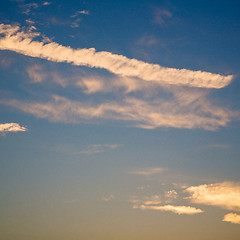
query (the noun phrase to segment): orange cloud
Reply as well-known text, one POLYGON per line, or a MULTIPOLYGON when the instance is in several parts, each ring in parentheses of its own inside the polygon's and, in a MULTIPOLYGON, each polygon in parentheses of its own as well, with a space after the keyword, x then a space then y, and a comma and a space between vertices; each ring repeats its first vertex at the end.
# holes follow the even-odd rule
POLYGON ((228 213, 230 214, 226 214, 224 217, 222 221, 231 222, 231 223, 240 224, 240 215, 239 215, 235 213, 228 213))
POLYGON ((211 205, 218 206, 226 209, 230 209, 240 211, 240 185, 239 183, 229 182, 221 182, 223 183, 210 184, 208 185, 206 184, 198 186, 193 186, 186 189, 186 193, 187 192, 191 194, 191 196, 187 198, 196 203, 211 205))

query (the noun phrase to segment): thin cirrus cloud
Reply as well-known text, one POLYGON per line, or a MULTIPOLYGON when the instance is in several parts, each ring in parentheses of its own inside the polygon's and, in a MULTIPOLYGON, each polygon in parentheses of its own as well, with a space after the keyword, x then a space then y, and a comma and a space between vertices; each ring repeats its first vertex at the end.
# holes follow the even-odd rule
POLYGON ((221 182, 223 183, 207 184, 209 185, 206 184, 198 186, 192 186, 186 189, 185 191, 191 194, 191 196, 187 198, 196 203, 217 206, 218 206, 222 208, 227 209, 238 211, 240 211, 240 183, 228 182, 221 182))
POLYGON ((26 128, 21 126, 17 123, 2 123, 4 124, 0 124, 0 132, 4 133, 9 132, 16 132, 23 131, 27 131, 27 129, 26 128))
POLYGON ((136 196, 131 199, 130 202, 134 203, 135 209, 137 205, 155 205, 160 204, 162 203, 161 196, 159 195, 154 195, 152 196, 146 196, 140 199, 141 198, 137 197, 136 196))
POLYGON ((81 150, 76 153, 81 154, 83 154, 88 155, 100 153, 106 152, 112 149, 115 149, 121 146, 118 144, 95 144, 93 145, 92 145, 85 149, 81 150))
POLYGON ((89 155, 97 154, 107 152, 111 150, 115 149, 121 146, 120 144, 93 144, 91 145, 85 146, 67 145, 57 145, 52 147, 51 149, 56 152, 71 154, 78 155, 80 154, 89 155))
POLYGON ((100 199, 103 201, 108 202, 114 199, 114 195, 110 194, 109 196, 105 196, 100 199))
POLYGON ((167 169, 156 167, 151 167, 147 168, 134 170, 129 172, 129 174, 133 174, 138 175, 148 176, 152 175, 159 174, 165 171, 167 169))
POLYGON ((173 14, 169 11, 165 9, 157 8, 154 11, 154 23, 161 25, 162 25, 167 21, 165 20, 169 19, 173 17, 173 14))
POLYGON ((181 206, 165 205, 161 206, 143 205, 134 205, 133 208, 138 208, 144 210, 151 210, 166 211, 170 211, 174 213, 180 214, 184 214, 191 215, 201 213, 204 211, 200 209, 199 209, 189 206, 181 206))
POLYGON ((56 62, 66 62, 81 66, 85 66, 105 69, 117 75, 131 77, 136 77, 146 81, 153 81, 162 84, 185 85, 194 87, 209 88, 222 88, 229 84, 233 78, 233 75, 224 76, 219 74, 214 74, 209 72, 197 71, 193 71, 185 69, 178 69, 163 67, 159 65, 146 63, 142 61, 134 59, 130 59, 124 56, 111 53, 106 51, 98 52, 93 48, 87 49, 73 49, 70 47, 63 46, 54 42, 48 43, 37 41, 32 41, 36 34, 28 33, 19 30, 21 27, 1 24, 0 27, 0 33, 5 36, 0 39, 0 49, 14 51, 29 56, 45 59, 56 62))
POLYGON ((240 215, 236 214, 237 213, 229 213, 225 215, 222 221, 228 222, 236 224, 240 224, 240 215))
MULTIPOLYGON (((0 103, 7 106, 15 107, 25 112, 33 115, 39 118, 47 119, 53 122, 76 123, 80 123, 90 119, 120 120, 123 121, 133 122, 133 126, 148 129, 153 129, 159 127, 188 128, 186 129, 201 128, 208 130, 215 130, 221 126, 226 126, 231 120, 234 115, 234 113, 229 110, 214 106, 202 99, 200 99, 196 102, 191 103, 191 99, 184 100, 185 96, 181 99, 181 103, 177 98, 169 101, 158 99, 150 101, 146 101, 141 99, 137 99, 133 97, 126 97, 120 101, 116 101, 97 103, 80 102, 56 95, 52 95, 49 101, 45 102, 29 102, 15 99, 7 100, 1 100, 0 103)), ((190 92, 187 96, 191 97, 190 92)))

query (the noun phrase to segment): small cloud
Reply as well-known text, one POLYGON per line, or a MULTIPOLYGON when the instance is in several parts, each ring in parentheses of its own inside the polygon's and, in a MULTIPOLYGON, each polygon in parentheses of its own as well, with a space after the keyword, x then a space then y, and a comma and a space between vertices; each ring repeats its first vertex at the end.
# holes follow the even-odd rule
POLYGON ((31 79, 31 83, 39 83, 43 82, 46 78, 46 72, 45 74, 41 66, 39 65, 33 65, 35 66, 30 66, 32 67, 27 68, 27 72, 30 79, 31 79))
POLYGON ((89 15, 89 11, 87 10, 82 10, 80 11, 76 11, 80 14, 89 15))
POLYGON ((208 185, 206 184, 198 186, 193 186, 186 189, 185 191, 191 194, 191 196, 187 198, 196 203, 210 205, 218 206, 223 208, 228 209, 239 211, 240 211, 240 185, 239 183, 229 182, 221 182, 223 183, 210 184, 208 185))
POLYGON ((148 176, 157 174, 161 173, 167 169, 155 167, 150 167, 148 168, 140 169, 129 172, 129 174, 133 174, 140 175, 148 176))
POLYGON ((34 24, 35 22, 29 19, 26 19, 25 22, 29 24, 34 24))
POLYGON ((158 8, 154 10, 154 23, 161 25, 163 25, 166 21, 166 19, 172 18, 173 14, 169 11, 165 9, 158 8))
POLYGON ((32 9, 36 9, 40 7, 39 6, 37 3, 29 3, 27 4, 23 4, 21 7, 24 9, 22 13, 28 15, 29 15, 32 10, 32 9))
POLYGON ((136 196, 131 199, 130 202, 134 203, 136 206, 136 204, 139 205, 157 205, 162 203, 161 198, 159 195, 154 195, 152 196, 146 196, 141 198, 137 197, 136 196))
POLYGON ((23 127, 16 123, 3 123, 5 124, 0 124, 0 132, 3 134, 9 132, 27 131, 28 130, 24 127, 23 127))
POLYGON ((186 214, 191 215, 204 212, 202 211, 204 210, 199 209, 189 206, 176 206, 170 205, 158 206, 140 205, 134 205, 133 208, 138 208, 144 210, 153 210, 166 211, 170 211, 179 214, 186 214))
POLYGON ((74 19, 76 20, 70 24, 72 25, 69 25, 73 28, 78 28, 79 27, 79 23, 82 19, 81 18, 76 18, 78 19, 74 19))
POLYGON ((43 5, 44 6, 50 5, 52 3, 50 2, 44 2, 43 5))
POLYGON ((142 37, 138 40, 137 44, 138 43, 140 45, 149 47, 154 45, 158 44, 158 41, 154 35, 146 35, 142 37))
POLYGON ((79 154, 84 154, 89 155, 93 154, 102 153, 112 149, 114 149, 120 146, 119 144, 94 144, 89 146, 85 149, 77 152, 79 154))
POLYGON ((4 58, 0 60, 1 65, 5 68, 7 68, 12 64, 12 60, 9 58, 4 58))
POLYGON ((165 194, 165 198, 167 198, 167 202, 171 202, 172 200, 177 198, 178 197, 178 193, 174 190, 169 190, 171 191, 166 191, 165 194))
POLYGON ((79 147, 75 145, 58 145, 51 148, 54 151, 64 153, 77 155, 80 154, 90 155, 95 154, 106 152, 113 149, 117 148, 121 146, 120 144, 92 144, 94 145, 90 145, 83 147, 79 147))
POLYGON ((102 201, 108 202, 109 201, 110 201, 114 199, 114 195, 111 194, 111 195, 104 197, 102 197, 102 201))
POLYGON ((228 213, 230 214, 226 214, 223 219, 222 221, 229 222, 236 224, 240 224, 240 215, 239 215, 235 213, 228 213))

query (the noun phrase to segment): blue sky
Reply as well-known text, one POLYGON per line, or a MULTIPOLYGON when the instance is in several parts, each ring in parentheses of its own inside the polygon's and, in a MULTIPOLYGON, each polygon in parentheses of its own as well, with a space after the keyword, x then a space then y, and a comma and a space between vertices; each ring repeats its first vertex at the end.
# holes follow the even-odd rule
POLYGON ((70 1, 43 1, 5 0, 0 8, 0 77, 1 81, 0 96, 0 148, 1 230, 0 238, 9 239, 132 239, 239 239, 240 213, 239 145, 240 139, 239 114, 240 85, 239 81, 240 31, 239 1, 70 1))

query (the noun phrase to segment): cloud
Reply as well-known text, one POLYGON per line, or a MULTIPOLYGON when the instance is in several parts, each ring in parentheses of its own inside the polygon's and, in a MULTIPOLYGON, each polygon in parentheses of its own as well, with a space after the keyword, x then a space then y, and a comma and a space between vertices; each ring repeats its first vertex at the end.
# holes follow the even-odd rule
POLYGON ((154 11, 154 23, 161 25, 163 25, 165 23, 166 19, 172 18, 173 14, 169 11, 165 9, 156 8, 154 11))
POLYGON ((43 5, 46 6, 51 4, 51 2, 44 2, 43 5))
POLYGON ((102 201, 108 202, 114 199, 114 195, 110 194, 112 195, 110 195, 106 197, 102 197, 102 201))
POLYGON ((26 131, 28 130, 24 127, 23 127, 16 123, 2 123, 4 124, 0 124, 0 132, 4 133, 9 132, 15 132, 22 131, 26 131))
POLYGON ((190 199, 192 202, 201 204, 212 205, 221 207, 225 209, 229 209, 233 210, 240 211, 240 185, 239 183, 229 182, 221 182, 223 183, 210 184, 208 185, 206 184, 198 186, 193 186, 186 189, 185 191, 191 194, 191 196, 187 198, 190 199))
POLYGON ((166 211, 170 211, 179 214, 186 214, 191 215, 199 213, 200 213, 204 212, 200 209, 195 208, 190 206, 178 206, 168 205, 160 206, 142 205, 134 205, 133 208, 138 208, 144 210, 153 210, 166 211))
POLYGON ((76 155, 81 154, 89 155, 101 153, 106 152, 110 150, 115 149, 121 146, 120 144, 92 144, 94 145, 85 146, 67 145, 57 145, 51 148, 53 150, 57 152, 72 154, 76 155))
POLYGON ((27 68, 27 72, 29 76, 30 80, 31 78, 31 83, 39 83, 43 82, 46 78, 46 73, 43 72, 41 66, 39 65, 34 65, 32 66, 27 68))
POLYGON ((209 130, 215 130, 220 126, 226 126, 234 115, 231 111, 223 109, 219 107, 213 106, 203 100, 204 99, 196 101, 197 96, 191 99, 191 93, 188 94, 188 99, 184 95, 179 103, 178 96, 177 96, 172 100, 167 101, 162 99, 150 100, 143 100, 132 97, 127 97, 117 101, 98 103, 82 102, 68 99, 64 97, 56 95, 51 96, 50 101, 46 102, 30 102, 18 100, 0 100, 0 104, 15 107, 27 113, 29 113, 39 118, 43 118, 53 122, 77 123, 84 122, 84 120, 97 120, 101 119, 110 120, 118 120, 132 122, 136 127, 148 129, 153 129, 157 127, 163 127, 186 128, 190 129, 195 128, 201 128, 209 130))
POLYGON ((239 215, 235 213, 228 213, 230 214, 226 214, 224 217, 222 221, 231 222, 231 223, 240 224, 240 215, 239 215))
POLYGON ((129 201, 133 203, 136 205, 154 205, 161 204, 162 202, 161 197, 158 195, 155 195, 151 196, 146 196, 140 199, 138 198, 140 197, 134 197, 134 198, 129 201))
POLYGON ((97 52, 94 48, 86 49, 75 49, 63 46, 54 42, 48 43, 37 41, 33 41, 33 38, 40 35, 39 33, 26 33, 20 30, 21 27, 1 24, 0 27, 0 34, 4 36, 0 40, 0 49, 14 51, 28 56, 41 58, 56 62, 66 62, 81 66, 87 66, 93 68, 100 68, 108 70, 110 72, 120 76, 139 78, 146 81, 152 81, 159 84, 184 85, 193 87, 210 88, 222 88, 229 84, 233 78, 233 75, 224 76, 219 74, 215 74, 207 72, 197 71, 193 71, 185 69, 179 69, 163 67, 157 64, 151 64, 135 59, 130 59, 124 56, 110 53, 105 51, 97 52))
POLYGON ((210 148, 214 148, 223 149, 229 149, 230 147, 230 145, 224 144, 213 144, 209 145, 210 148))
POLYGON ((78 11, 78 13, 86 15, 89 15, 89 11, 87 10, 80 10, 82 11, 78 11))
POLYGON ((149 47, 154 45, 158 44, 158 42, 157 38, 153 35, 146 35, 142 36, 138 41, 137 44, 149 47))
POLYGON ((90 145, 87 149, 81 150, 76 153, 80 154, 84 154, 89 155, 93 154, 102 153, 112 149, 114 149, 120 146, 119 144, 92 144, 94 145, 90 145))
POLYGON ((166 170, 163 168, 154 167, 150 167, 148 168, 140 169, 128 172, 131 174, 142 175, 147 176, 161 173, 166 170))
POLYGON ((159 127, 188 128, 186 129, 201 128, 208 130, 215 130, 220 127, 225 126, 239 114, 223 107, 214 106, 207 98, 208 90, 201 87, 205 86, 207 88, 215 87, 219 88, 225 86, 231 80, 232 76, 224 76, 205 72, 164 68, 155 64, 150 64, 134 59, 129 59, 123 56, 114 54, 107 52, 96 52, 95 49, 73 49, 69 47, 65 47, 53 42, 44 36, 43 42, 33 41, 33 37, 41 37, 40 33, 30 31, 26 32, 22 32, 18 26, 2 25, 0 27, 0 33, 5 36, 0 39, 0 48, 15 51, 30 56, 43 58, 52 61, 72 63, 76 65, 84 65, 94 68, 104 68, 113 73, 105 76, 95 74, 92 70, 90 74, 82 73, 75 76, 62 77, 61 75, 55 72, 51 72, 39 65, 29 66, 26 71, 32 83, 48 84, 49 82, 57 84, 64 88, 71 86, 78 88, 84 93, 80 101, 53 94, 43 102, 33 101, 32 102, 13 99, 0 100, 0 104, 15 107, 25 112, 40 118, 48 119, 49 121, 70 123, 95 122, 101 120, 113 120, 124 121, 136 127, 148 129, 153 129, 159 127), (97 102, 92 95, 97 93, 118 93, 111 96, 111 101, 107 98, 99 98, 97 102), (192 80, 188 83, 188 76, 192 80), (211 81, 204 81, 210 77, 211 81))
POLYGON ((36 9, 40 7, 37 3, 29 3, 27 4, 23 4, 20 6, 24 9, 22 13, 28 15, 31 13, 32 9, 36 9))
POLYGON ((167 199, 166 202, 171 202, 175 199, 177 199, 178 195, 178 193, 174 190, 169 190, 171 191, 166 191, 165 194, 165 198, 167 199))

